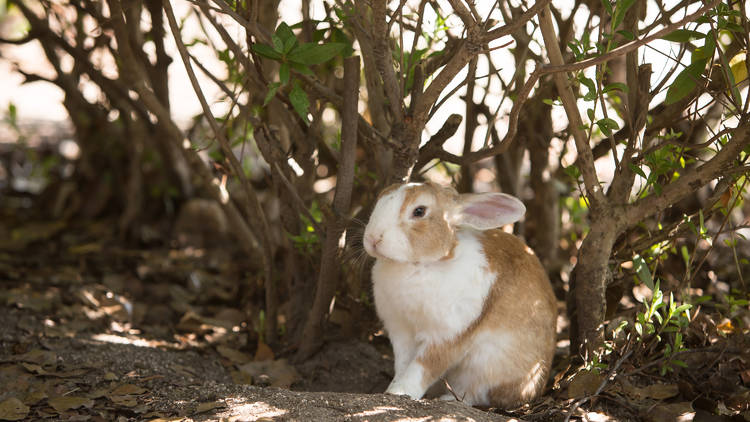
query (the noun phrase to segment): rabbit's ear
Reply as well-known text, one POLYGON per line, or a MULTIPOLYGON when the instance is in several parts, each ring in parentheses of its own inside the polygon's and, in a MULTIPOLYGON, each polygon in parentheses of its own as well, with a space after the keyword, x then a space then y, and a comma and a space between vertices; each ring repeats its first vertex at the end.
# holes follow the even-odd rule
POLYGON ((485 230, 500 227, 506 224, 512 223, 521 219, 525 213, 525 206, 520 200, 510 195, 499 193, 485 193, 481 194, 466 194, 461 196, 458 202, 458 206, 453 217, 453 223, 456 225, 467 225, 480 230, 485 230))

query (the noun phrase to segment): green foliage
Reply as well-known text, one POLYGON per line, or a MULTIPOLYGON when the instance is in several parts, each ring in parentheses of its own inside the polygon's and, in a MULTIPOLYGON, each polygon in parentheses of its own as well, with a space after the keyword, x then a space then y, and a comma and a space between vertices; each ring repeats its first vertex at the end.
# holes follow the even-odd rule
POLYGON ((701 78, 701 76, 708 63, 708 59, 700 59, 685 67, 677 76, 668 89, 667 92, 665 103, 667 105, 675 103, 689 94, 697 85, 701 78))
MULTIPOLYGON (((275 32, 271 37, 272 45, 256 43, 252 47, 253 51, 260 56, 279 62, 279 81, 269 83, 268 91, 264 100, 264 106, 268 104, 278 92, 279 88, 289 85, 291 78, 291 70, 310 76, 315 75, 310 66, 318 65, 329 61, 351 48, 348 43, 338 42, 330 42, 322 44, 312 43, 300 43, 293 32, 291 27, 282 21, 278 26, 275 32)), ((308 116, 309 106, 309 99, 306 93, 301 87, 299 80, 295 79, 292 84, 292 88, 289 94, 289 100, 295 111, 305 123, 310 124, 308 116)), ((347 40, 338 30, 338 37, 347 40)))
MULTIPOLYGON (((299 235, 288 235, 292 241, 296 249, 305 254, 312 255, 320 246, 320 239, 316 232, 313 224, 306 215, 300 213, 300 219, 303 225, 303 229, 299 235)), ((310 214, 315 220, 316 223, 322 223, 322 212, 320 209, 317 201, 313 201, 309 210, 310 214)))
MULTIPOLYGON (((660 348, 662 356, 660 368, 661 375, 674 371, 675 367, 687 367, 684 361, 677 359, 677 355, 686 349, 684 342, 684 332, 690 323, 690 310, 694 306, 688 303, 678 304, 671 292, 669 294, 669 299, 665 301, 665 294, 660 287, 660 279, 653 283, 646 283, 651 291, 651 297, 642 301, 643 308, 636 313, 634 322, 623 321, 615 330, 624 332, 636 343, 636 349, 643 353, 660 348)), ((641 269, 638 273, 639 278, 651 280, 651 275, 644 261, 640 259, 641 269)))

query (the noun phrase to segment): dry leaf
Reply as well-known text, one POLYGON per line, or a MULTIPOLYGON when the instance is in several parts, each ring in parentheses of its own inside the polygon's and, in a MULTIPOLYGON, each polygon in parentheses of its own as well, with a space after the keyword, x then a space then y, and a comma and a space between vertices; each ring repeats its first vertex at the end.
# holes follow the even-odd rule
POLYGON ((238 350, 233 349, 226 346, 218 346, 216 349, 222 356, 237 364, 243 364, 248 362, 252 360, 252 359, 249 355, 238 350))
POLYGON ((660 422, 667 421, 686 422, 691 421, 695 418, 695 413, 690 402, 681 402, 683 403, 660 404, 656 405, 643 415, 645 422, 660 422))
POLYGON ((131 384, 122 384, 110 392, 110 395, 116 396, 131 395, 136 395, 145 393, 147 390, 144 388, 131 384))
POLYGON ((210 411, 214 409, 227 407, 226 406, 223 402, 218 401, 214 401, 212 402, 208 402, 200 403, 196 408, 195 413, 202 413, 210 411))
POLYGON ((639 389, 639 392, 643 398, 651 398, 657 400, 662 400, 670 398, 675 396, 679 394, 679 387, 675 384, 653 384, 646 387, 639 389))
POLYGON ((62 396, 47 400, 48 404, 52 407, 59 412, 63 412, 67 410, 76 409, 82 407, 90 408, 94 405, 94 401, 86 397, 76 396, 62 396))
POLYGON ((107 396, 112 402, 118 405, 126 407, 134 407, 138 404, 137 397, 138 396, 130 395, 115 396, 109 395, 111 396, 107 396))
POLYGON ((0 420, 9 421, 16 421, 24 419, 27 415, 29 411, 29 407, 16 398, 10 398, 0 402, 0 420))
POLYGON ((601 384, 604 378, 603 374, 598 374, 592 371, 581 371, 573 378, 568 387, 568 398, 578 398, 588 396, 594 394, 601 384))
POLYGON ((25 396, 23 400, 24 404, 31 406, 49 397, 45 391, 38 390, 30 392, 25 396))
POLYGON ((273 360, 275 356, 271 348, 266 344, 263 341, 259 340, 255 355, 253 360, 260 361, 273 360))
POLYGON ((57 356, 54 352, 41 350, 42 349, 35 349, 21 355, 17 355, 12 357, 13 360, 19 362, 23 362, 36 364, 44 366, 51 366, 56 364, 57 360, 57 356))
POLYGON ((230 375, 234 383, 240 385, 253 385, 253 376, 248 373, 240 371, 230 371, 230 375))
POLYGON ((239 367, 240 371, 251 376, 254 381, 258 382, 266 380, 271 387, 288 388, 300 378, 295 368, 288 363, 285 359, 280 359, 273 361, 250 362, 239 367))

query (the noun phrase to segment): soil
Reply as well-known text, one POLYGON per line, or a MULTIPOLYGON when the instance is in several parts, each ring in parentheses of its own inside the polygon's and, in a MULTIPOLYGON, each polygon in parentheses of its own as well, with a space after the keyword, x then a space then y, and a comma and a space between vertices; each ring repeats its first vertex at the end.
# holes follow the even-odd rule
MULTIPOLYGON (((107 335, 98 340, 88 336, 76 336, 72 338, 50 338, 44 335, 44 323, 34 311, 2 307, 0 314, 0 360, 5 373, 24 354, 14 353, 23 349, 38 350, 54 354, 56 368, 61 369, 54 375, 35 374, 37 378, 53 377, 64 381, 56 386, 63 396, 95 398, 90 405, 58 412, 53 407, 33 406, 27 420, 45 417, 73 420, 183 420, 206 421, 210 420, 247 421, 263 420, 294 421, 383 421, 407 418, 422 420, 435 420, 502 421, 508 419, 503 416, 475 409, 456 402, 433 400, 412 401, 406 398, 363 391, 359 394, 341 392, 375 388, 388 378, 372 373, 387 364, 373 347, 363 343, 351 342, 330 345, 317 358, 298 367, 303 379, 295 388, 309 387, 330 392, 309 392, 236 384, 218 354, 212 349, 191 348, 180 350, 170 347, 148 347, 129 336, 107 335), (123 386, 133 386, 131 403, 118 399, 110 393, 123 386), (327 371, 319 365, 325 361, 333 370, 327 371), (373 375, 380 380, 375 383, 365 381, 373 375)), ((34 382, 19 379, 14 383, 4 383, 0 402, 15 394, 22 396, 34 382)))

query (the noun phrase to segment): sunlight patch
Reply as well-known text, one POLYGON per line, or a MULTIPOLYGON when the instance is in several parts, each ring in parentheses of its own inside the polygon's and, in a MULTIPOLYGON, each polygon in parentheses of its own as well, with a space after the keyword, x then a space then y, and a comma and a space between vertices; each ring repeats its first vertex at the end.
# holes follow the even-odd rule
POLYGON ((403 409, 397 407, 385 406, 378 406, 371 410, 368 410, 353 414, 348 415, 348 417, 366 417, 385 413, 389 411, 399 411, 403 409))
POLYGON ((125 344, 132 345, 140 347, 148 347, 153 348, 159 346, 161 342, 157 342, 136 338, 134 339, 110 334, 106 334, 102 333, 91 336, 92 339, 98 341, 115 344, 125 344))
POLYGON ((232 416, 242 416, 243 420, 254 421, 265 418, 272 418, 284 415, 289 412, 286 410, 277 408, 264 402, 255 402, 253 403, 245 404, 234 407, 232 407, 232 416))

